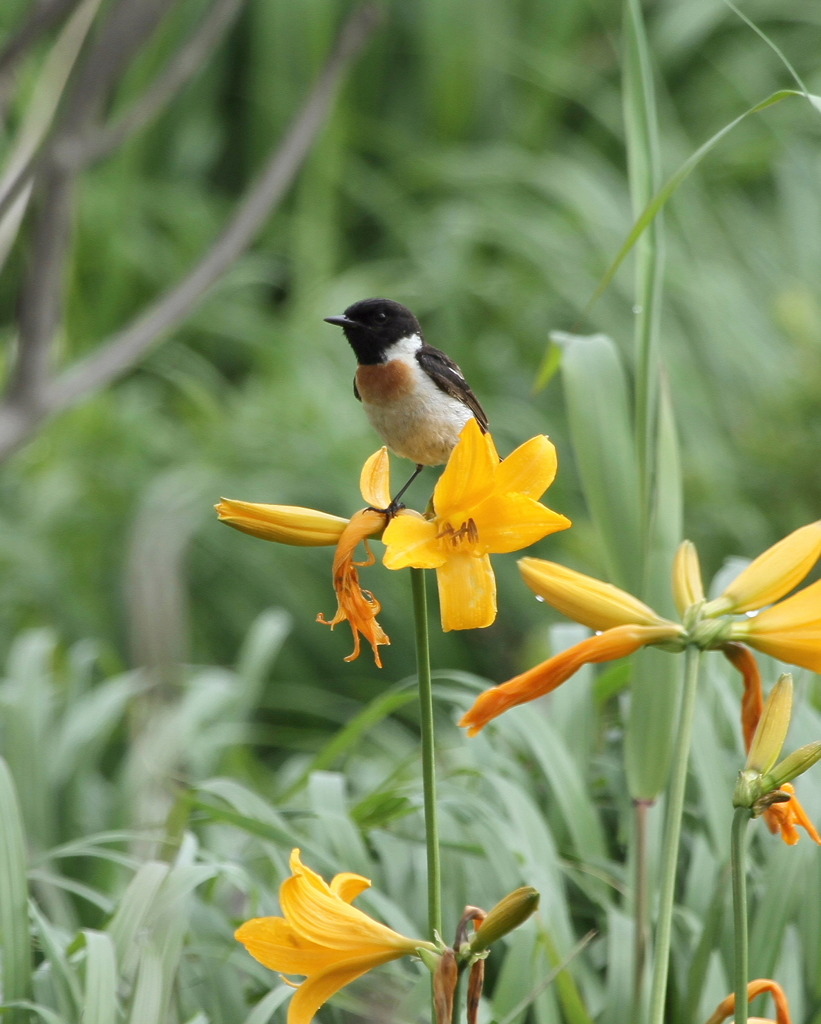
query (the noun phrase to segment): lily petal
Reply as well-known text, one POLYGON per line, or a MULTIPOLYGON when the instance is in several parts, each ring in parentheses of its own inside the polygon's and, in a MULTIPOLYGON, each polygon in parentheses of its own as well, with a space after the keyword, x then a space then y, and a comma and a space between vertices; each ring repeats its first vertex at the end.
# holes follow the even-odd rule
POLYGON ((370 456, 364 465, 360 477, 360 489, 363 499, 376 510, 387 509, 391 502, 390 475, 389 457, 387 448, 383 446, 380 450, 370 456))
POLYGON ((682 632, 682 628, 660 616, 651 608, 632 595, 613 585, 553 562, 527 557, 519 560, 518 564, 524 580, 534 592, 567 617, 598 631, 629 624, 656 626, 664 625, 682 632))
POLYGON ((790 796, 790 801, 772 804, 764 813, 764 817, 772 833, 780 834, 785 843, 792 846, 796 844, 800 838, 797 826, 804 828, 812 840, 821 846, 821 837, 795 794, 795 788, 791 783, 786 783, 780 788, 790 796))
POLYGON ((399 569, 411 566, 419 568, 438 568, 446 559, 446 555, 437 541, 437 527, 435 523, 409 510, 404 510, 390 520, 382 538, 387 548, 382 562, 388 569, 399 569))
POLYGON ((441 621, 443 631, 482 628, 491 625, 495 620, 497 608, 495 575, 488 555, 477 555, 466 552, 453 554, 437 571, 437 579, 439 594, 441 621))
POLYGON ((741 622, 733 623, 730 629, 731 638, 745 642, 767 654, 789 663, 821 673, 821 579, 789 597, 741 622))
POLYGON ((538 435, 525 442, 501 462, 496 473, 496 490, 506 492, 517 492, 538 500, 553 482, 557 474, 558 461, 555 447, 546 435, 538 435))
POLYGON ((804 579, 821 556, 821 519, 796 530, 761 554, 728 586, 720 597, 705 606, 705 614, 740 613, 761 608, 780 600, 804 579))
POLYGON ((399 958, 404 954, 395 952, 384 952, 378 955, 372 954, 366 956, 347 959, 313 975, 300 985, 293 997, 289 1006, 287 1024, 310 1024, 321 1006, 340 990, 375 967, 399 958))
POLYGON ((511 708, 538 698, 554 690, 568 679, 585 664, 612 660, 629 655, 644 646, 666 642, 679 634, 672 635, 668 626, 645 626, 629 624, 615 627, 600 634, 594 635, 514 678, 481 694, 470 710, 464 715, 459 724, 467 728, 470 736, 475 735, 492 720, 511 708))
POLYGON ((253 503, 223 498, 215 507, 220 521, 238 530, 263 539, 295 546, 329 546, 337 543, 348 523, 346 519, 316 510, 294 506, 253 503))
POLYGON ((462 430, 460 439, 451 454, 446 467, 435 487, 433 501, 437 514, 446 520, 456 510, 469 509, 476 505, 491 493, 493 487, 494 473, 498 466, 499 459, 490 434, 484 433, 476 420, 471 418, 462 430))
POLYGON ((481 503, 476 510, 475 520, 482 548, 491 553, 507 553, 519 550, 536 542, 549 534, 569 528, 571 524, 570 520, 543 505, 534 498, 519 493, 493 494, 481 503))
POLYGON ((334 588, 337 596, 337 609, 333 618, 328 621, 321 613, 316 620, 333 628, 343 621, 349 621, 354 639, 354 650, 345 660, 355 660, 360 654, 360 635, 364 636, 371 645, 376 665, 382 667, 378 646, 390 644, 390 640, 375 618, 381 610, 381 605, 371 592, 362 588, 359 581, 358 567, 372 564, 375 559, 371 553, 365 562, 354 562, 354 556, 359 543, 364 541, 367 548, 367 538, 381 533, 387 516, 373 509, 364 509, 354 515, 346 526, 335 553, 333 567, 334 588))

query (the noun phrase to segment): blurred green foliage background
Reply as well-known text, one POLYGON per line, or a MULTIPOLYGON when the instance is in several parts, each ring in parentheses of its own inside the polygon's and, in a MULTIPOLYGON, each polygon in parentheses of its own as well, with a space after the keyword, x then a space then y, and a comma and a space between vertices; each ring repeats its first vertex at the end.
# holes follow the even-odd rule
MULTIPOLYGON (((358 470, 379 444, 352 394, 353 354, 323 318, 370 294, 394 297, 418 313, 429 341, 457 359, 486 408, 502 455, 535 433, 548 432, 560 450, 560 475, 545 500, 576 524, 528 552, 602 573, 602 542, 581 498, 559 378, 534 388, 554 331, 609 334, 630 365, 635 297, 629 259, 594 307, 587 304, 634 222, 626 165, 622 86, 622 4, 571 0, 386 0, 377 30, 352 68, 304 167, 249 249, 186 319, 116 382, 39 426, 5 461, 0 482, 0 646, 5 654, 24 631, 47 626, 60 642, 45 660, 75 664, 79 642, 92 641, 100 675, 147 666, 174 680, 180 665, 233 666, 254 621, 267 608, 285 609, 291 630, 270 672, 243 708, 270 763, 313 749, 358 707, 413 671, 409 580, 375 566, 366 579, 385 606, 380 620, 394 641, 380 673, 366 657, 345 665, 351 639, 314 624, 317 612, 333 612, 329 552, 266 545, 218 525, 211 506, 220 496, 310 506, 345 516, 360 507, 358 470), (285 711, 275 734, 265 723, 285 711)), ((708 579, 729 555, 752 555, 819 513, 821 430, 821 118, 811 104, 797 96, 743 121, 698 168, 666 206, 662 354, 682 445, 686 536, 697 542, 708 579)), ((70 206, 70 239, 58 277, 61 311, 51 362, 62 368, 93 352, 190 268, 213 241, 305 98, 351 5, 327 0, 246 0, 207 59, 154 119, 78 177, 70 206)), ((665 179, 702 143, 766 95, 802 80, 810 93, 821 93, 821 7, 801 0, 753 0, 742 7, 763 37, 727 2, 656 0, 644 5, 659 107, 660 155, 665 179)), ((545 647, 549 615, 520 584, 514 558, 497 558, 500 616, 493 628, 471 636, 433 634, 433 664, 501 681, 545 647)), ((212 8, 203 0, 176 0, 124 70, 106 105, 107 117, 128 110, 212 8)), ((60 23, 45 30, 2 77, 3 146, 14 152, 60 23)), ((0 282, 2 363, 11 378, 21 302, 31 270, 37 201, 12 239, 0 282)), ((0 6, 0 33, 9 41, 31 12, 28 0, 8 0, 0 6)), ((421 508, 436 478, 429 470, 411 492, 421 508)), ((250 778, 259 770, 236 755, 250 778)), ((99 22, 117 5, 101 3, 99 22)))

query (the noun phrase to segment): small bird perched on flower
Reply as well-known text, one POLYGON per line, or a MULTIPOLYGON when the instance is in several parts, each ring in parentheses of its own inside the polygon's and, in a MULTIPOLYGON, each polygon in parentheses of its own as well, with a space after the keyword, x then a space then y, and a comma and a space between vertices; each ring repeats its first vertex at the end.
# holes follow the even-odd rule
POLYGON ((412 312, 397 302, 383 298, 369 298, 350 305, 342 315, 325 318, 326 322, 342 327, 359 363, 354 379, 354 394, 362 403, 369 420, 391 451, 416 463, 415 472, 393 500, 394 505, 424 467, 444 464, 459 439, 460 432, 470 418, 475 418, 484 432, 488 430, 488 419, 459 367, 449 356, 425 342, 419 322, 412 312))

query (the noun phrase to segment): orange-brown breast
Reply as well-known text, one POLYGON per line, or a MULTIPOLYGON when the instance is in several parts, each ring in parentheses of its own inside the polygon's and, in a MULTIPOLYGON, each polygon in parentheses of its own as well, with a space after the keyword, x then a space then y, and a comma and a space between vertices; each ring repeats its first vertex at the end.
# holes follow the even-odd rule
POLYGON ((414 389, 414 374, 412 368, 403 360, 396 359, 380 364, 359 366, 356 372, 356 385, 362 400, 370 404, 388 404, 412 393, 414 389))

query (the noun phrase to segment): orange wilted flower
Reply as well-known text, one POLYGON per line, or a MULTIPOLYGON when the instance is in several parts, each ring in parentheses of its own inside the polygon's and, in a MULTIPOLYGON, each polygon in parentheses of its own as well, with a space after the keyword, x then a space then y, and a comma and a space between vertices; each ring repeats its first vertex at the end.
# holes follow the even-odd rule
POLYGON ((383 562, 390 570, 411 567, 436 569, 443 630, 488 627, 496 618, 496 585, 489 554, 516 551, 571 525, 567 518, 541 504, 539 499, 555 478, 557 466, 556 449, 546 436, 532 437, 501 462, 490 434, 483 432, 474 418, 466 424, 433 493, 433 517, 427 518, 405 509, 388 524, 382 539, 387 548, 383 562))
POLYGON ((821 672, 821 581, 784 598, 809 572, 821 554, 821 520, 795 531, 762 554, 715 600, 706 602, 695 548, 686 540, 680 547, 674 564, 673 591, 682 620, 680 624, 666 619, 635 597, 603 581, 540 559, 524 558, 519 563, 525 581, 540 597, 563 613, 598 632, 590 638, 505 683, 482 694, 460 723, 474 734, 506 709, 541 696, 558 687, 584 664, 622 657, 650 644, 678 652, 691 645, 704 650, 721 649, 743 670, 749 670, 742 643, 796 665, 821 672), (756 612, 739 620, 738 614, 756 612))
POLYGON ((301 862, 299 849, 293 849, 290 860, 292 875, 281 884, 280 899, 283 916, 258 918, 246 921, 234 935, 257 960, 272 970, 291 975, 304 975, 306 980, 298 984, 288 1012, 288 1024, 309 1024, 320 1007, 339 990, 372 969, 390 961, 425 950, 436 953, 438 947, 425 940, 408 938, 383 925, 352 905, 352 901, 372 884, 366 877, 348 872, 337 874, 330 883, 301 862))
POLYGON ((378 648, 391 642, 377 621, 381 605, 371 592, 360 587, 358 569, 376 561, 368 548, 368 539, 382 533, 388 518, 382 510, 390 503, 388 455, 384 446, 366 461, 360 477, 360 486, 364 500, 372 506, 359 511, 349 520, 315 510, 289 506, 258 504, 225 499, 215 506, 220 520, 237 529, 263 539, 300 546, 336 545, 333 569, 333 578, 337 599, 337 611, 330 621, 320 614, 317 621, 333 626, 348 620, 354 636, 354 650, 345 660, 354 660, 360 653, 360 634, 371 644, 377 666, 382 665, 378 648), (362 541, 368 553, 365 561, 355 561, 355 552, 362 541))

